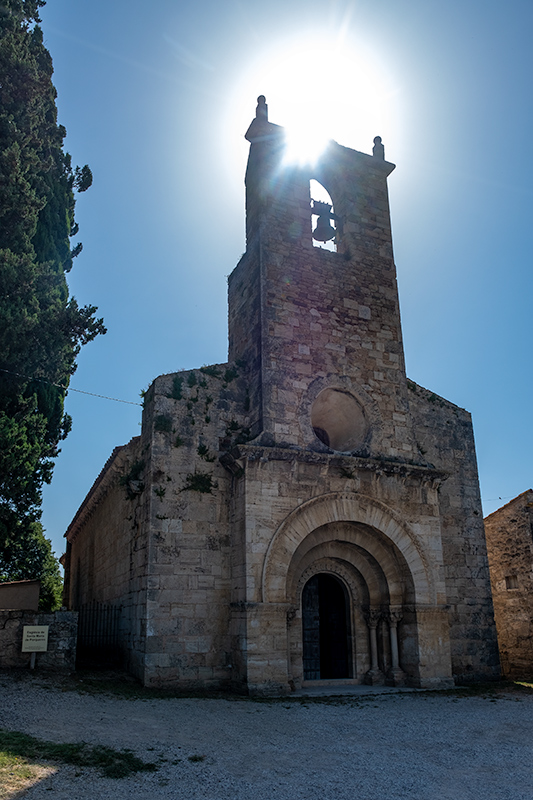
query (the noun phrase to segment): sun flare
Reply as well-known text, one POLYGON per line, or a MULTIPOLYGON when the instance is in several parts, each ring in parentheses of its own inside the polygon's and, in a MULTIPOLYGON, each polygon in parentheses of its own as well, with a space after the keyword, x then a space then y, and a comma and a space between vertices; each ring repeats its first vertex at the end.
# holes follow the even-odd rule
POLYGON ((296 163, 301 165, 308 164, 314 164, 320 156, 329 141, 326 133, 315 129, 314 126, 299 125, 286 126, 286 136, 285 163, 296 163))
POLYGON ((287 158, 298 163, 313 163, 330 139, 354 148, 370 151, 374 136, 385 134, 386 120, 391 92, 383 71, 369 53, 340 37, 333 39, 318 35, 283 40, 262 52, 238 86, 239 105, 246 103, 248 121, 253 100, 259 94, 264 94, 270 106, 269 117, 271 121, 284 127, 287 133, 287 158))

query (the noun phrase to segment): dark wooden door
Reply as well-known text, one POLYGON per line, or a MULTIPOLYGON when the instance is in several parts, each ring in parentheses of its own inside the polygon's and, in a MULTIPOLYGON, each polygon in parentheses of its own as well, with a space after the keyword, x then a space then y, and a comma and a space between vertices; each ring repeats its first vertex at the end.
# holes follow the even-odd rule
POLYGON ((307 582, 302 595, 303 641, 303 667, 305 680, 350 678, 351 674, 350 666, 351 660, 351 650, 349 644, 349 618, 346 593, 340 581, 335 576, 324 574, 317 574, 307 582))
POLYGON ((321 676, 324 680, 329 678, 336 679, 349 677, 348 662, 347 615, 345 592, 338 579, 332 576, 321 574, 319 578, 320 618, 320 656, 321 676))

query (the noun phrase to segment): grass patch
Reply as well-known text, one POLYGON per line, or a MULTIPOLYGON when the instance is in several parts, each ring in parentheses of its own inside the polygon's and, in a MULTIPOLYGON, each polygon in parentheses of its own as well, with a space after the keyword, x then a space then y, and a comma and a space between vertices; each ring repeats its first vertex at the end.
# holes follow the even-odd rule
POLYGON ((106 778, 124 778, 133 773, 144 771, 154 772, 158 766, 154 763, 145 762, 126 749, 118 750, 102 745, 89 745, 83 742, 75 743, 56 743, 37 739, 27 734, 0 729, 0 766, 11 763, 27 767, 29 762, 48 762, 68 764, 78 767, 89 767, 97 769, 106 778))
POLYGON ((54 767, 29 763, 29 761, 21 756, 15 755, 0 749, 0 798, 5 799, 13 797, 37 782, 47 777, 55 772, 54 767))
POLYGON ((533 680, 525 681, 516 680, 511 682, 513 688, 521 693, 528 694, 533 694, 533 680))

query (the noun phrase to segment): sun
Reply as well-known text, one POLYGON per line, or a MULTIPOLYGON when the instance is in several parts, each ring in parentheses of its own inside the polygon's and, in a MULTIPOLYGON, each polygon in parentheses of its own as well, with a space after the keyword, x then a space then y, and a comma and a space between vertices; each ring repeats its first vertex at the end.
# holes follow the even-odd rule
POLYGON ((238 90, 242 103, 246 99, 249 117, 251 104, 249 99, 263 93, 269 104, 269 119, 285 128, 287 135, 287 159, 300 163, 312 163, 319 155, 329 140, 333 139, 348 146, 369 151, 374 137, 383 134, 386 127, 391 89, 387 84, 385 71, 369 53, 340 35, 325 41, 325 36, 316 34, 281 41, 261 53, 256 62, 251 64, 238 90))
POLYGON ((286 128, 286 143, 284 161, 285 164, 295 163, 301 165, 309 164, 313 165, 318 159, 328 143, 329 139, 325 130, 318 130, 311 124, 297 122, 284 127, 286 128))

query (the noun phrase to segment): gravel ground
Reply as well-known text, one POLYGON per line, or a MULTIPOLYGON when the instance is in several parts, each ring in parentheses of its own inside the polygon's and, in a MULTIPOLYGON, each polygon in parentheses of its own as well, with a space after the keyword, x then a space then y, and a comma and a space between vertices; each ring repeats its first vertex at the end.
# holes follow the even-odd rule
POLYGON ((131 800, 159 800, 165 798, 196 800, 463 800, 533 800, 533 694, 503 694, 492 697, 426 693, 369 694, 342 698, 338 701, 318 699, 265 702, 229 699, 126 699, 105 694, 81 694, 37 676, 18 680, 8 674, 0 675, 0 726, 57 742, 79 741, 131 749, 146 761, 161 760, 156 773, 139 773, 125 779, 105 779, 92 770, 59 766, 58 771, 18 796, 35 800, 131 800), (189 761, 189 756, 206 756, 203 761, 189 761))

